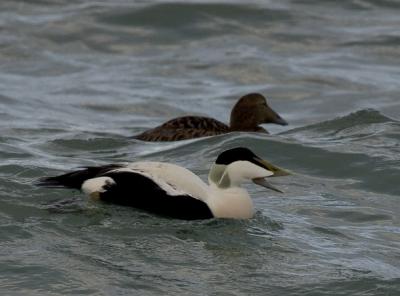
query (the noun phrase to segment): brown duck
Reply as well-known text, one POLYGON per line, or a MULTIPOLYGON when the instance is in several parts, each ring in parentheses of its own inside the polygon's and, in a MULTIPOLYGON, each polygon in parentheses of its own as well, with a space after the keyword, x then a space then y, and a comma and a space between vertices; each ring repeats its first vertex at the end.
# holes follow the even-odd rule
POLYGON ((236 131, 249 132, 254 132, 269 133, 259 124, 272 123, 283 125, 289 124, 269 107, 264 96, 257 93, 251 93, 240 98, 231 111, 230 122, 229 126, 213 118, 197 116, 185 116, 172 119, 161 125, 137 135, 133 138, 145 141, 175 141, 223 134, 236 131))

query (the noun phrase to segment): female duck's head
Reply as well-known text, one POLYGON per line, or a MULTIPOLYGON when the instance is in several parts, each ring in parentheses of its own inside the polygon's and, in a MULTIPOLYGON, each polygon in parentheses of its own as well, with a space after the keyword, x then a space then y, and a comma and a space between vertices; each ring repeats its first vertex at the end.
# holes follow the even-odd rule
POLYGON ((239 187, 244 181, 251 180, 256 184, 280 192, 282 192, 270 184, 265 180, 266 177, 275 176, 284 176, 290 174, 286 171, 273 165, 254 154, 251 150, 241 147, 225 150, 220 154, 210 170, 209 179, 210 184, 215 184, 218 188, 223 189, 234 187, 239 187))
POLYGON ((288 123, 277 113, 267 104, 265 97, 260 94, 256 93, 252 93, 244 96, 240 98, 233 108, 231 113, 230 122, 230 126, 231 130, 236 131, 256 131, 261 128, 258 125, 266 123, 272 123, 282 125, 287 125, 288 123))

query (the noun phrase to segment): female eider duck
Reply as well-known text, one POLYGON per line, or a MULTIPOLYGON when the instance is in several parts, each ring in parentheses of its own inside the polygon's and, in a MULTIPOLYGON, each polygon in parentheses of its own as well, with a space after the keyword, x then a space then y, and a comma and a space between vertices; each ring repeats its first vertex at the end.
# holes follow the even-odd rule
POLYGON ((264 96, 257 93, 251 93, 240 98, 231 111, 230 122, 229 126, 213 118, 196 116, 186 116, 173 119, 161 125, 137 135, 133 138, 145 141, 175 141, 223 134, 236 131, 249 132, 255 132, 268 133, 264 128, 259 126, 260 124, 271 123, 282 125, 287 125, 288 123, 269 107, 264 96))
POLYGON ((240 187, 242 183, 250 179, 256 184, 280 192, 282 192, 266 181, 265 177, 289 175, 287 171, 277 167, 260 158, 247 148, 234 148, 221 153, 211 167, 208 178, 209 185, 205 184, 200 178, 190 171, 174 164, 158 162, 135 162, 123 165, 110 165, 95 167, 90 167, 58 176, 43 178, 38 185, 46 187, 59 187, 80 189, 91 198, 126 206, 130 206, 160 215, 173 218, 190 220, 216 218, 231 218, 244 219, 251 218, 254 213, 252 201, 247 191, 240 187))

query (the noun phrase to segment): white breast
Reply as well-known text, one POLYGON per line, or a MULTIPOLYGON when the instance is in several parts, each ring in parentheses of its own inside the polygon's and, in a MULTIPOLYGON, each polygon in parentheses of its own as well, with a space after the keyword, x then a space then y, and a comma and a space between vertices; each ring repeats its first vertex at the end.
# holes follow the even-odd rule
POLYGON ((234 187, 225 189, 221 189, 215 186, 216 185, 211 185, 210 190, 210 196, 207 202, 214 216, 218 218, 228 218, 247 219, 252 218, 254 214, 254 210, 252 201, 249 195, 245 189, 238 187, 234 187))

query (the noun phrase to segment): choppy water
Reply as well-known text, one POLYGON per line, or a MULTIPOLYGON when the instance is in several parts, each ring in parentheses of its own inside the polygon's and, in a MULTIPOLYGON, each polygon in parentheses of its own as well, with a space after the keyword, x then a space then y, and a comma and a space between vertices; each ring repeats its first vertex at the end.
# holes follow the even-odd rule
POLYGON ((4 295, 400 295, 400 289, 400 66, 400 5, 397 0, 301 1, 190 1, 25 1, 1 0, 0 8, 0 293, 4 295), (272 180, 286 192, 281 195, 248 185, 258 211, 256 217, 248 221, 226 221, 186 222, 155 217, 132 209, 89 202, 79 192, 36 189, 31 183, 39 177, 59 173, 83 165, 150 159, 173 162, 189 168, 204 178, 215 156, 225 148, 244 145, 281 166, 296 172, 294 176, 272 180), (137 132, 183 114, 205 114, 227 121, 231 107, 239 96, 254 91, 267 95, 273 108, 292 124, 287 127, 270 126, 273 136, 234 134, 175 143, 143 143, 127 138, 137 132))

